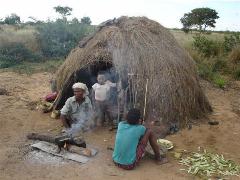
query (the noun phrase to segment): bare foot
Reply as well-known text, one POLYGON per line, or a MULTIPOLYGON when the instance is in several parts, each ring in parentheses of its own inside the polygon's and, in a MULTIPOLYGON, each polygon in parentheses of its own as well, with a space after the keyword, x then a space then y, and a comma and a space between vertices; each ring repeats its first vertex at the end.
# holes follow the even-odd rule
POLYGON ((163 157, 159 159, 155 162, 159 165, 165 164, 169 162, 167 158, 165 157, 163 157))

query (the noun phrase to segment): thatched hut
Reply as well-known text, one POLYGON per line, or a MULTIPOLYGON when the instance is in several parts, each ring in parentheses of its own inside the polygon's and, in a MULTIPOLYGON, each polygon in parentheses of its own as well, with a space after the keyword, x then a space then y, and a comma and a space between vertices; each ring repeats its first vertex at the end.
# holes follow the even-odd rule
POLYGON ((121 81, 124 92, 126 96, 125 107, 135 106, 141 109, 145 115, 146 120, 152 119, 159 120, 169 124, 174 123, 181 126, 185 126, 189 119, 195 119, 200 117, 212 109, 200 86, 196 68, 193 60, 179 44, 170 32, 158 23, 145 17, 119 17, 121 18, 111 20, 101 24, 98 29, 93 35, 86 38, 80 42, 78 47, 71 51, 65 62, 56 73, 57 87, 60 92, 56 105, 56 109, 61 108, 68 97, 72 95, 71 87, 74 82, 79 81, 86 83, 89 88, 96 82, 96 76, 99 71, 111 69, 118 75, 117 82, 121 81))

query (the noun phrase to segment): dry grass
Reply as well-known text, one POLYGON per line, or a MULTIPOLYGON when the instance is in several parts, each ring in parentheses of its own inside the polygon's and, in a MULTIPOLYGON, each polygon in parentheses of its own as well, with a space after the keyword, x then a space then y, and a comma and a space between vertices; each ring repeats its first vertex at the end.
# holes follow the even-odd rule
POLYGON ((21 74, 27 74, 29 75, 40 72, 49 72, 54 74, 58 68, 63 62, 65 60, 61 59, 52 59, 42 62, 35 63, 31 62, 24 62, 20 64, 16 65, 13 66, 8 68, 2 69, 1 68, 1 72, 10 71, 12 71, 21 74))
MULTIPOLYGON (((170 31, 176 39, 180 44, 183 47, 188 48, 192 47, 193 37, 197 34, 199 33, 195 32, 190 33, 192 32, 187 33, 187 34, 180 30, 170 30, 170 31)), ((224 39, 224 35, 226 34, 222 33, 218 33, 214 32, 210 34, 204 34, 204 36, 211 40, 218 41, 223 41, 224 39)))
POLYGON ((20 28, 15 26, 5 25, 1 25, 0 28, 0 47, 3 46, 14 43, 21 43, 25 45, 26 47, 34 52, 38 51, 39 49, 39 45, 36 38, 36 33, 37 33, 36 29, 30 26, 24 27, 25 28, 20 28))
POLYGON ((229 61, 233 63, 234 64, 239 64, 240 62, 240 46, 236 47, 230 52, 229 57, 229 61))
POLYGON ((128 80, 128 73, 132 73, 136 75, 133 79, 132 91, 137 92, 136 105, 143 110, 146 79, 149 79, 147 101, 147 120, 154 119, 161 119, 168 124, 175 123, 184 127, 187 124, 189 119, 201 117, 204 113, 209 112, 211 108, 208 101, 200 87, 196 70, 195 64, 192 59, 178 43, 171 33, 159 24, 144 17, 122 17, 109 24, 101 27, 98 32, 85 42, 79 44, 86 44, 81 48, 77 48, 72 51, 63 65, 61 66, 56 75, 57 79, 57 83, 59 90, 63 90, 59 102, 63 101, 64 97, 68 96, 66 89, 70 87, 74 82, 73 77, 76 71, 80 69, 85 68, 98 61, 105 62, 112 62, 122 81, 128 80))

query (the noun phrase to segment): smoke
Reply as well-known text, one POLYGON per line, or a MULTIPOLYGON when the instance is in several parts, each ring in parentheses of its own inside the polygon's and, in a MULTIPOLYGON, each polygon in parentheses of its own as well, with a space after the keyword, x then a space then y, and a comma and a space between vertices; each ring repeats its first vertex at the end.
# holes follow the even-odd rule
MULTIPOLYGON (((96 127, 102 114, 101 113, 100 109, 104 109, 96 106, 95 100, 95 95, 91 93, 90 93, 89 97, 92 101, 91 102, 94 108, 89 109, 87 108, 82 112, 78 114, 78 118, 73 119, 73 123, 71 126, 71 128, 66 131, 67 135, 71 136, 72 137, 83 137, 84 132, 91 131, 95 127, 96 127)), ((118 87, 111 87, 109 92, 108 93, 108 103, 111 105, 108 105, 108 110, 110 109, 111 113, 112 114, 108 115, 105 113, 105 117, 104 119, 108 118, 109 122, 115 120, 113 119, 117 119, 117 113, 113 112, 114 106, 118 106, 118 99, 117 101, 118 95, 118 87)), ((104 75, 106 80, 110 81, 114 83, 118 83, 119 81, 118 73, 116 71, 115 67, 109 67, 111 68, 98 69, 98 72, 104 75)), ((91 86, 93 85, 92 83, 97 79, 96 75, 91 74, 90 78, 91 80, 91 86)))
POLYGON ((73 123, 70 128, 66 131, 67 135, 71 136, 72 137, 79 137, 83 136, 83 133, 88 131, 92 129, 94 125, 94 119, 93 121, 94 115, 94 113, 92 108, 85 106, 83 111, 82 112, 78 114, 78 118, 73 119, 73 123))

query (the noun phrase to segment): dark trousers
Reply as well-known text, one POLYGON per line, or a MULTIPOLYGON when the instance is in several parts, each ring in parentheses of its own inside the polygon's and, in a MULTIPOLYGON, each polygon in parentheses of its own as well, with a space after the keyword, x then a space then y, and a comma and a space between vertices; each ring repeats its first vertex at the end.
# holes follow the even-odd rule
POLYGON ((103 125, 106 120, 106 116, 108 119, 108 123, 111 125, 113 125, 113 121, 112 108, 113 104, 108 101, 96 101, 95 104, 95 113, 96 111, 95 120, 95 124, 98 126, 103 126, 103 125))

